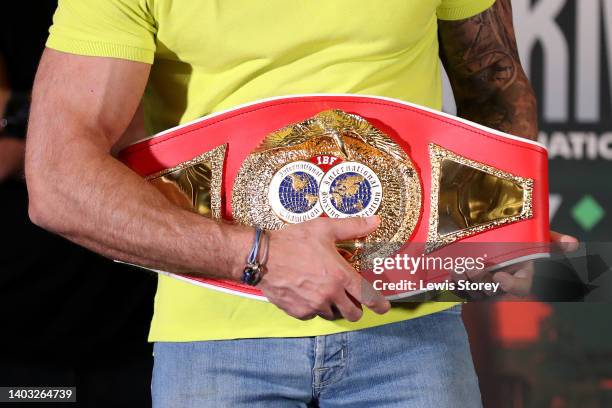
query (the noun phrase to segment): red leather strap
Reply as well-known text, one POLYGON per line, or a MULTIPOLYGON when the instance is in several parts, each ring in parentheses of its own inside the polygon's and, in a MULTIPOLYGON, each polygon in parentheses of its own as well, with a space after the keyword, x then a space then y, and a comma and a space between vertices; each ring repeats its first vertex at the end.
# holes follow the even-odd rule
MULTIPOLYGON (((260 143, 266 135, 290 124, 297 123, 328 109, 337 109, 363 117, 390 137, 403 148, 413 161, 421 180, 423 193, 422 214, 411 238, 412 242, 426 242, 430 212, 431 175, 428 145, 434 143, 459 155, 518 176, 533 179, 533 218, 508 224, 461 240, 462 242, 541 243, 522 250, 519 256, 501 249, 489 256, 497 262, 506 262, 518 257, 536 255, 547 251, 545 243, 549 242, 548 221, 547 152, 543 146, 492 130, 424 108, 392 99, 351 95, 307 95, 277 98, 254 103, 203 118, 195 122, 166 131, 129 147, 120 152, 119 159, 141 176, 146 176, 175 166, 222 144, 227 144, 226 160, 223 176, 223 217, 232 220, 231 193, 234 180, 243 161, 260 143)), ((262 296, 257 289, 234 283, 200 279, 203 283, 241 294, 262 296)), ((426 280, 440 280, 446 277, 428 276, 426 280)))

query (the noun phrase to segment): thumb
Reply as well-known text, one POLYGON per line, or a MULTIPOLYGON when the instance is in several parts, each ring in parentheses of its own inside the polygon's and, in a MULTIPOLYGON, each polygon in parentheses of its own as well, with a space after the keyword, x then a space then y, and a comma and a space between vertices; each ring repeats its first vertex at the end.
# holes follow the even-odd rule
POLYGON ((375 216, 365 217, 352 217, 340 219, 331 219, 332 233, 336 241, 340 241, 358 238, 366 236, 376 230, 380 224, 380 217, 376 215, 375 216))

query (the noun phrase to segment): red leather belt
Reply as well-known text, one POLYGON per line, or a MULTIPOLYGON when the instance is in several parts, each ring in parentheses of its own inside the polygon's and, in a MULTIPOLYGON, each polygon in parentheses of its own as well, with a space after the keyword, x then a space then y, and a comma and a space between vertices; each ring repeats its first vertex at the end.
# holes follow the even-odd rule
MULTIPOLYGON (((548 207, 547 152, 542 145, 419 106, 387 98, 352 95, 304 95, 281 97, 259 101, 221 112, 163 132, 128 147, 119 153, 119 160, 150 181, 176 204, 211 218, 225 219, 268 229, 277 229, 288 223, 301 222, 321 216, 338 217, 380 215, 382 220, 380 229, 362 242, 351 261, 363 269, 362 274, 372 281, 386 275, 388 280, 400 279, 397 270, 373 273, 372 266, 375 260, 401 253, 415 257, 456 256, 460 245, 487 243, 486 267, 497 267, 547 254, 549 238, 548 207)), ((171 275, 197 284, 237 294, 264 299, 259 289, 231 282, 171 275)), ((448 274, 441 270, 429 271, 412 271, 409 278, 435 282, 448 279, 448 274)), ((403 289, 383 289, 388 298, 396 298, 420 291, 403 289)))

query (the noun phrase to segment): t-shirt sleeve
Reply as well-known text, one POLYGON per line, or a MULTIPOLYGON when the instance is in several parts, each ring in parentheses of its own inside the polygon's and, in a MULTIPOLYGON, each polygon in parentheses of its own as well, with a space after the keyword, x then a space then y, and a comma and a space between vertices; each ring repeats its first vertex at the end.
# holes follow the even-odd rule
POLYGON ((440 20, 459 20, 469 18, 482 12, 491 7, 495 2, 495 0, 442 0, 437 9, 437 15, 440 20))
POLYGON ((156 24, 148 5, 148 0, 59 0, 58 8, 55 13, 46 46, 56 50, 69 53, 89 56, 110 57, 153 64, 155 49, 156 24))

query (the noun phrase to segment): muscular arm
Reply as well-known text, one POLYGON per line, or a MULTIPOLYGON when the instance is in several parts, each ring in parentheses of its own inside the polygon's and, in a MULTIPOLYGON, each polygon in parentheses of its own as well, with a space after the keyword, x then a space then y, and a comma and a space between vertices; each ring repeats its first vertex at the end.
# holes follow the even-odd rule
MULTIPOLYGON (((459 116, 507 133, 533 140, 537 139, 538 132, 536 99, 532 88, 520 62, 513 26, 511 0, 497 0, 493 6, 479 15, 460 21, 439 21, 440 55, 451 82, 459 116)), ((533 265, 530 262, 496 272, 492 276, 493 280, 500 283, 505 291, 519 295, 526 295, 530 291, 533 274, 533 265)), ((577 243, 576 239, 569 236, 551 232, 552 241, 560 244, 563 249, 570 252, 576 249, 577 243)), ((485 279, 492 279, 485 273, 485 279)))
MULTIPOLYGON (((157 190, 111 155, 111 149, 128 126, 138 106, 149 75, 150 65, 109 58, 85 57, 45 50, 34 86, 26 156, 26 173, 30 198, 30 216, 34 222, 106 256, 157 269, 235 280, 239 280, 254 235, 251 228, 212 221, 173 205, 157 190)), ((389 303, 370 287, 337 252, 334 242, 367 235, 377 227, 376 219, 352 218, 345 220, 320 219, 290 226, 270 234, 267 269, 259 286, 270 301, 294 317, 305 319, 318 315, 332 319, 336 309, 349 320, 358 320, 362 313, 359 302, 382 314, 389 309, 389 303)))
POLYGON ((493 6, 479 15, 460 21, 439 21, 440 55, 450 79, 457 105, 458 115, 478 123, 512 134, 535 140, 538 134, 536 101, 533 90, 520 63, 512 20, 511 0, 497 0, 493 6))
POLYGON ((177 272, 206 273, 210 276, 236 279, 239 275, 238 260, 246 253, 250 238, 248 229, 216 223, 175 207, 159 192, 112 156, 110 151, 129 124, 138 105, 148 78, 150 65, 107 58, 82 57, 46 49, 36 77, 27 142, 26 170, 30 200, 30 215, 34 222, 71 240, 109 257, 158 269, 177 272))

